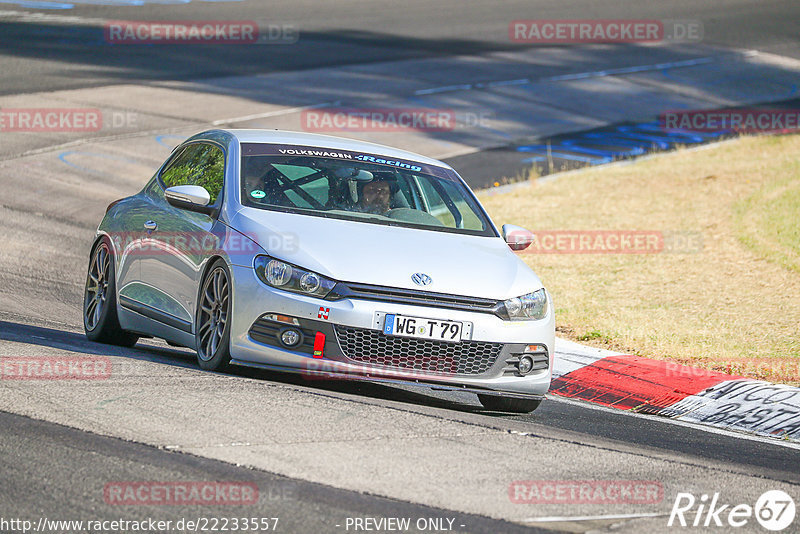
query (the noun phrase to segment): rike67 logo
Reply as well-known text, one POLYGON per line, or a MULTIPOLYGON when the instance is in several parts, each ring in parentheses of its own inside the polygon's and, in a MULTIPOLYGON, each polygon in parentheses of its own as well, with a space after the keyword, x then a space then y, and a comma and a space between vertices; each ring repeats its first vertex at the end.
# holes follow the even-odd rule
POLYGON ((765 529, 776 532, 781 531, 792 525, 796 513, 795 502, 786 492, 779 490, 771 490, 762 494, 757 500, 754 506, 747 504, 732 505, 721 500, 719 492, 710 496, 706 494, 701 495, 699 499, 690 493, 678 492, 669 517, 668 526, 693 527, 721 527, 727 529, 744 527, 750 523, 753 518, 765 529))

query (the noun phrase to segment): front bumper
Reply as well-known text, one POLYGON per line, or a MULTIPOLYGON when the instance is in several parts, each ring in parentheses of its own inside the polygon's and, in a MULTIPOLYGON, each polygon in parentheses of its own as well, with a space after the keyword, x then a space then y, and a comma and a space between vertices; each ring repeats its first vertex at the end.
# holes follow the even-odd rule
POLYGON ((550 384, 555 333, 552 301, 546 318, 539 321, 505 321, 491 313, 353 299, 328 301, 268 288, 257 278, 252 268, 232 266, 233 310, 231 337, 232 363, 305 374, 309 378, 334 379, 350 379, 421 384, 484 393, 502 393, 514 396, 539 397, 546 393, 550 384), (386 336, 381 331, 381 317, 386 313, 471 323, 471 340, 457 343, 386 336), (278 339, 281 326, 264 318, 270 312, 297 318, 305 341, 290 349, 282 346, 278 339), (536 357, 537 364, 534 371, 524 376, 518 373, 515 363, 527 345, 538 345, 543 349, 536 357), (313 356, 313 343, 318 331, 326 336, 323 358, 313 356))

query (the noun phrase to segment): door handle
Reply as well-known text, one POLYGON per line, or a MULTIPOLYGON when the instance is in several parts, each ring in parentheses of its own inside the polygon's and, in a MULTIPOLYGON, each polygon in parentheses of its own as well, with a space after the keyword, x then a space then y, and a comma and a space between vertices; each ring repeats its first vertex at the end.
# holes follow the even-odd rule
POLYGON ((144 223, 144 227, 146 231, 151 232, 155 231, 156 230, 158 226, 156 222, 151 220, 149 220, 144 223))

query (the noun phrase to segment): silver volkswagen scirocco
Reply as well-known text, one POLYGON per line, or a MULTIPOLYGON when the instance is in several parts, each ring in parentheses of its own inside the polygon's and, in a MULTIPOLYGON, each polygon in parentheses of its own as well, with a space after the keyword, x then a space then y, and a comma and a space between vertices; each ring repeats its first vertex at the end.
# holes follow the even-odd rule
POLYGON ((91 251, 83 307, 86 336, 93 341, 131 346, 141 337, 160 337, 171 344, 194 348, 201 368, 220 371, 233 364, 302 374, 322 379, 351 379, 422 385, 475 393, 487 410, 529 413, 536 408, 549 388, 554 348, 554 311, 550 296, 532 270, 513 252, 529 245, 533 234, 508 224, 499 232, 467 185, 451 167, 437 160, 384 146, 328 136, 270 130, 210 130, 194 136, 178 146, 140 193, 111 203, 100 225, 91 251))

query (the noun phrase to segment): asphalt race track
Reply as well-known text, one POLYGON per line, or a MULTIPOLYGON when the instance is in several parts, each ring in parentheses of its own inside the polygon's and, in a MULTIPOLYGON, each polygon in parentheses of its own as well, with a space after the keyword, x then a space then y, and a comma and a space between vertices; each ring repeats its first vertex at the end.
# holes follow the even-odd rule
MULTIPOLYGON (((483 411, 474 396, 408 387, 308 380, 247 369, 220 374, 199 371, 192 352, 147 339, 130 350, 91 343, 82 334, 80 306, 90 242, 108 202, 136 192, 180 140, 210 125, 298 129, 300 111, 319 104, 451 106, 466 120, 486 113, 487 123, 447 133, 370 134, 366 138, 448 160, 478 187, 502 163, 512 172, 525 156, 508 147, 537 144, 544 138, 650 120, 661 109, 673 107, 720 107, 791 100, 800 82, 800 4, 793 2, 618 2, 603 8, 590 0, 494 3, 350 1, 317 5, 313 2, 118 2, 61 1, 62 9, 38 9, 31 2, 0 0, 0 108, 95 107, 120 124, 90 133, 0 133, 0 357, 71 356, 108 358, 111 376, 99 381, 0 381, 0 532, 22 532, 2 520, 167 520, 245 517, 278 518, 276 532, 354 532, 354 518, 412 518, 410 531, 513 532, 548 530, 575 532, 671 532, 666 523, 678 493, 714 495, 727 505, 752 504, 767 490, 780 489, 800 498, 800 446, 549 397, 532 415, 512 416, 483 411), (532 47, 508 41, 509 21, 527 19, 630 18, 703 21, 703 42, 659 46, 607 45, 532 47), (239 46, 111 46, 103 41, 103 21, 114 20, 249 20, 296 25, 301 33, 295 44, 239 46), (108 484, 129 481, 226 481, 256 484, 258 503, 238 506, 115 505, 103 493, 108 484), (664 489, 660 498, 648 503, 517 503, 509 493, 514 481, 655 481, 664 489), (529 80, 514 86, 488 84, 517 78, 529 80)), ((736 531, 763 532, 755 519, 736 531)))

